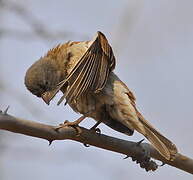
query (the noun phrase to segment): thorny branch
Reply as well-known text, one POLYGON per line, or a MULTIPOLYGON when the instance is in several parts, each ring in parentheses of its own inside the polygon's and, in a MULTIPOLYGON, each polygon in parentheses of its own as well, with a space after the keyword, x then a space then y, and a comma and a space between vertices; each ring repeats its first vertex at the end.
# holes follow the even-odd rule
MULTIPOLYGON (((4 113, 0 113, 0 129, 2 129, 17 133, 23 134, 31 136, 45 139, 51 142, 54 140, 64 140, 69 139, 88 144, 101 148, 116 152, 127 155, 138 162, 140 166, 148 170, 154 170, 158 167, 154 162, 147 158, 148 151, 151 157, 158 160, 175 167, 190 173, 193 174, 193 160, 178 153, 174 161, 168 161, 162 158, 159 154, 153 147, 146 143, 137 143, 123 140, 111 137, 104 135, 100 135, 81 127, 82 131, 81 136, 76 136, 76 132, 74 128, 68 127, 61 129, 58 132, 54 130, 57 127, 42 124, 31 121, 24 120, 8 115, 6 111, 4 113), (147 151, 146 156, 140 157, 145 154, 144 149, 146 153, 147 151)), ((0 38, 4 37, 8 37, 26 40, 33 39, 37 37, 41 39, 46 42, 51 41, 58 39, 65 38, 70 35, 75 35, 71 32, 58 32, 54 33, 50 31, 47 27, 25 8, 18 4, 10 1, 0 0, 0 8, 3 8, 14 13, 28 25, 32 28, 32 32, 26 32, 21 30, 1 28, 0 31, 0 38)))
POLYGON ((90 130, 80 127, 82 132, 78 137, 75 129, 71 127, 67 127, 60 129, 56 132, 56 126, 46 125, 44 124, 17 118, 7 114, 7 108, 6 111, 0 113, 0 129, 22 134, 26 135, 40 138, 48 140, 50 143, 55 140, 66 140, 68 139, 87 144, 108 150, 116 152, 127 155, 127 157, 131 157, 133 161, 135 161, 140 164, 141 167, 146 169, 146 171, 152 170, 153 171, 157 169, 158 165, 154 161, 150 160, 150 157, 161 161, 165 164, 167 164, 175 167, 190 173, 193 174, 193 160, 185 156, 178 153, 174 161, 170 161, 166 160, 150 145, 146 143, 139 143, 124 140, 96 133, 90 130))

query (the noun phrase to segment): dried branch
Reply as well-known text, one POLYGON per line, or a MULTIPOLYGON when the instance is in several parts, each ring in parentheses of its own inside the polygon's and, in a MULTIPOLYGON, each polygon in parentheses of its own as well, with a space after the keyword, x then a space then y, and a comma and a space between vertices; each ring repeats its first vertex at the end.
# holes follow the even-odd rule
MULTIPOLYGON (((77 141, 83 143, 89 144, 97 147, 116 152, 127 155, 128 157, 132 157, 133 160, 137 160, 141 167, 145 166, 144 161, 140 162, 139 157, 145 152, 149 152, 151 157, 158 160, 162 161, 164 163, 175 167, 190 173, 193 174, 193 160, 189 158, 178 153, 174 161, 168 161, 163 158, 152 146, 146 143, 137 143, 116 138, 108 136, 102 134, 98 134, 82 127, 80 127, 82 132, 78 137, 75 129, 71 127, 67 127, 60 129, 56 132, 56 126, 47 125, 14 117, 7 114, 7 110, 3 113, 2 111, 0 114, 0 129, 7 130, 13 132, 44 139, 48 140, 50 143, 55 140, 66 140, 68 139, 77 141)), ((154 170, 157 168, 155 162, 148 160, 149 164, 155 167, 144 168, 147 170, 154 170)))
POLYGON ((36 37, 40 39, 47 44, 49 40, 51 42, 56 40, 63 39, 64 39, 70 36, 74 36, 77 35, 82 37, 85 39, 89 38, 86 35, 68 31, 62 31, 52 32, 49 27, 48 27, 41 21, 32 13, 31 14, 30 10, 25 7, 21 4, 12 1, 6 0, 0 0, 0 8, 2 8, 16 14, 18 18, 22 19, 27 25, 29 25, 32 32, 26 32, 21 30, 13 29, 5 29, 1 28, 0 31, 0 37, 7 37, 11 38, 13 37, 22 40, 31 40, 35 38, 33 37, 36 37))
MULTIPOLYGON (((39 39, 39 36, 41 36, 36 34, 38 33, 31 32, 27 32, 22 30, 16 29, 0 28, 0 38, 13 38, 21 40, 35 40, 39 39)), ((53 32, 47 37, 46 41, 51 40, 59 40, 64 39, 68 37, 77 35, 76 33, 64 31, 56 31, 58 32, 53 32)))
POLYGON ((44 25, 32 14, 25 8, 19 4, 12 1, 6 1, 4 0, 0 2, 2 6, 10 11, 15 13, 16 14, 28 24, 36 35, 43 40, 53 40, 52 38, 52 34, 49 32, 48 31, 45 25, 44 25))

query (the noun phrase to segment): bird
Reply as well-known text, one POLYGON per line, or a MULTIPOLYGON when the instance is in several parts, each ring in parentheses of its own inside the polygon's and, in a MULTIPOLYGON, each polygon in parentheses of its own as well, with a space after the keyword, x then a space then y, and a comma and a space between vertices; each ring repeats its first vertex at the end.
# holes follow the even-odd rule
POLYGON ((144 136, 163 157, 168 160, 174 160, 178 151, 176 145, 163 135, 148 122, 138 110, 136 106, 136 98, 132 91, 119 78, 114 72, 116 62, 112 47, 103 33, 98 31, 92 40, 86 41, 69 41, 63 44, 60 44, 51 49, 42 57, 29 67, 26 73, 24 81, 26 87, 31 93, 43 99, 45 103, 49 105, 50 102, 60 90, 63 94, 58 103, 58 106, 65 99, 65 105, 67 104, 76 112, 83 115, 74 122, 65 122, 62 126, 77 126, 87 117, 93 118, 97 122, 91 129, 95 129, 101 123, 103 123, 115 130, 130 136, 133 135, 134 131, 135 130, 144 136))

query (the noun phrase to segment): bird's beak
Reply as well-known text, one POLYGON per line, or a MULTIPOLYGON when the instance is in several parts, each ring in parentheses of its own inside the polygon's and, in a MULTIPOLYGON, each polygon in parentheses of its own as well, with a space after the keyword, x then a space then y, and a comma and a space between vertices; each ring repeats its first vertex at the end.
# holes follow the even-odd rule
MULTIPOLYGON (((50 102, 59 91, 64 85, 66 82, 66 80, 64 80, 60 82, 54 90, 44 92, 41 96, 41 97, 48 106, 50 102)), ((62 98, 60 99, 63 99, 59 101, 61 101, 64 99, 62 98)))
POLYGON ((48 106, 51 100, 52 100, 59 90, 60 89, 54 89, 56 90, 48 91, 46 92, 41 95, 41 97, 48 106))

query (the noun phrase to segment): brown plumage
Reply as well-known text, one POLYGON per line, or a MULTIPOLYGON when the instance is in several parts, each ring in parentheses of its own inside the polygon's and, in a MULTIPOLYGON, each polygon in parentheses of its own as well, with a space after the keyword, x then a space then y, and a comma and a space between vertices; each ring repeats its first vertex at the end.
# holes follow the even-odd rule
POLYGON ((64 98, 74 111, 82 114, 86 117, 91 117, 98 122, 102 122, 114 129, 128 135, 132 135, 134 130, 135 130, 144 135, 159 152, 164 157, 168 160, 173 160, 177 151, 176 146, 169 140, 161 134, 147 121, 143 117, 138 111, 136 107, 135 100, 136 100, 133 94, 121 80, 117 77, 113 71, 115 67, 115 58, 112 49, 104 35, 100 32, 98 32, 96 37, 92 41, 78 42, 67 42, 52 49, 43 57, 32 65, 28 70, 25 77, 25 86, 35 95, 42 98, 48 104, 58 91, 62 91, 64 95, 63 95, 58 104, 60 104, 64 98))

